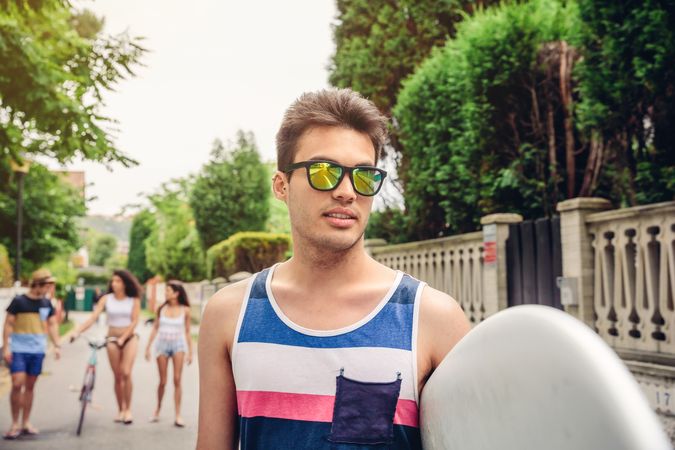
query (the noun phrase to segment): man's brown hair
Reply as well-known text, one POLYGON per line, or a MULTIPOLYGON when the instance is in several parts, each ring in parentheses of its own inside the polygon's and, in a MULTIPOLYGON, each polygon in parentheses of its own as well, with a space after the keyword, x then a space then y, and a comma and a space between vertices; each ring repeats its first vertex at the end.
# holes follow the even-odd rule
POLYGON ((372 142, 375 150, 375 163, 379 159, 387 140, 387 120, 372 102, 351 89, 326 89, 314 92, 304 93, 287 109, 276 137, 277 155, 277 169, 282 171, 293 162, 298 141, 305 132, 314 127, 325 126, 343 127, 368 135, 372 142))

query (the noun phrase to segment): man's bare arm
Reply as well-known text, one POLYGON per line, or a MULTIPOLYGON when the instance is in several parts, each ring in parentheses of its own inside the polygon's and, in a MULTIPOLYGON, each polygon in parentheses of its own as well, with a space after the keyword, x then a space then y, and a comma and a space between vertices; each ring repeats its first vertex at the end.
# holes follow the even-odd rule
POLYGON ((51 315, 48 319, 47 323, 48 333, 51 340, 54 345, 54 351, 56 359, 60 359, 60 341, 58 321, 57 320, 56 315, 51 315))
POLYGON ((8 364, 11 363, 12 356, 9 339, 13 330, 14 325, 16 317, 15 314, 7 313, 5 317, 5 321, 3 329, 3 357, 8 364))
POLYGON ((418 356, 419 390, 423 388, 424 384, 433 371, 458 342, 471 330, 471 326, 459 304, 450 296, 426 285, 422 294, 420 309, 418 340, 418 356))
POLYGON ((215 294, 208 302, 201 322, 198 343, 198 352, 200 385, 199 416, 197 450, 232 450, 238 447, 236 391, 230 355, 236 327, 243 299, 249 280, 245 280, 227 287, 215 294))

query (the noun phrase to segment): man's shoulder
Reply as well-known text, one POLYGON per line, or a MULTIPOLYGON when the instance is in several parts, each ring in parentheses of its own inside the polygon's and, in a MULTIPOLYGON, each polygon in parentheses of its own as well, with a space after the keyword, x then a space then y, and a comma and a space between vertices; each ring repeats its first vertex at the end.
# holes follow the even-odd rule
POLYGON ((419 329, 430 359, 432 368, 437 366, 443 358, 462 337, 470 331, 471 326, 463 310, 456 300, 449 295, 436 289, 426 286, 421 297, 419 323, 419 329))
POLYGON ((255 276, 252 276, 240 281, 227 285, 218 291, 208 300, 204 314, 229 317, 233 314, 238 314, 249 286, 255 276))
POLYGON ((30 306, 30 298, 25 294, 17 294, 11 301, 7 309, 19 310, 23 310, 30 306))
POLYGON ((420 301, 420 325, 429 329, 433 334, 435 330, 444 333, 448 327, 454 328, 462 334, 466 333, 470 329, 470 325, 464 312, 458 302, 452 296, 426 285, 422 293, 420 301))
POLYGON ((20 294, 18 294, 13 297, 12 302, 18 302, 16 303, 28 301, 29 299, 29 297, 24 293, 20 294))
POLYGON ((421 294, 421 301, 420 308, 424 309, 432 313, 431 316, 440 315, 445 318, 452 317, 464 318, 464 313, 459 304, 453 297, 446 293, 436 289, 426 284, 421 294))
POLYGON ((233 342, 235 331, 244 299, 247 293, 248 287, 252 280, 253 276, 238 282, 233 283, 221 289, 212 296, 207 302, 202 319, 200 327, 200 334, 203 333, 206 337, 204 340, 200 339, 200 346, 205 345, 210 348, 213 343, 217 343, 215 349, 222 346, 229 352, 231 343, 233 342))

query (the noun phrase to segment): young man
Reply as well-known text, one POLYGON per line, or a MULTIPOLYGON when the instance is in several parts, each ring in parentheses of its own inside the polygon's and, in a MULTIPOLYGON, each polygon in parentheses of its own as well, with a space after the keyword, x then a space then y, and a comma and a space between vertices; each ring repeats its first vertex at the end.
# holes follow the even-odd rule
POLYGON ((57 359, 61 356, 57 323, 53 306, 45 296, 53 286, 56 280, 47 269, 39 269, 32 274, 29 293, 16 296, 7 308, 3 334, 4 352, 3 357, 10 367, 12 385, 10 397, 12 424, 10 428, 4 435, 4 439, 16 439, 22 434, 36 435, 39 431, 32 426, 29 420, 32 406, 34 386, 41 371, 47 347, 46 336, 49 335, 55 347, 55 355, 57 359))
POLYGON ((200 403, 198 449, 324 449, 361 448, 421 449, 418 419, 420 393, 431 372, 471 327, 455 300, 415 279, 376 262, 364 250, 364 234, 373 201, 387 173, 375 167, 386 140, 386 121, 373 104, 349 89, 304 93, 287 111, 277 135, 278 169, 273 179, 274 195, 287 204, 292 228, 293 258, 220 291, 209 301, 202 321, 199 344, 200 380, 200 403))

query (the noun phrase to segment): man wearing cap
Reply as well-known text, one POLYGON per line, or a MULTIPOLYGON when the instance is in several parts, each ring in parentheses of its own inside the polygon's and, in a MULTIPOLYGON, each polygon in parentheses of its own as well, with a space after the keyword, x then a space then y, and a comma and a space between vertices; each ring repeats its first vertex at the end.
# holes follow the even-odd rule
POLYGON ((10 367, 12 386, 10 400, 12 419, 12 426, 4 435, 4 439, 15 439, 22 434, 34 435, 39 432, 28 422, 32 406, 34 385, 42 370, 42 364, 47 348, 47 333, 55 345, 55 358, 60 358, 60 347, 57 323, 53 306, 45 296, 56 281, 48 269, 39 269, 32 274, 29 292, 15 297, 8 307, 4 327, 3 336, 4 348, 3 357, 10 367))

